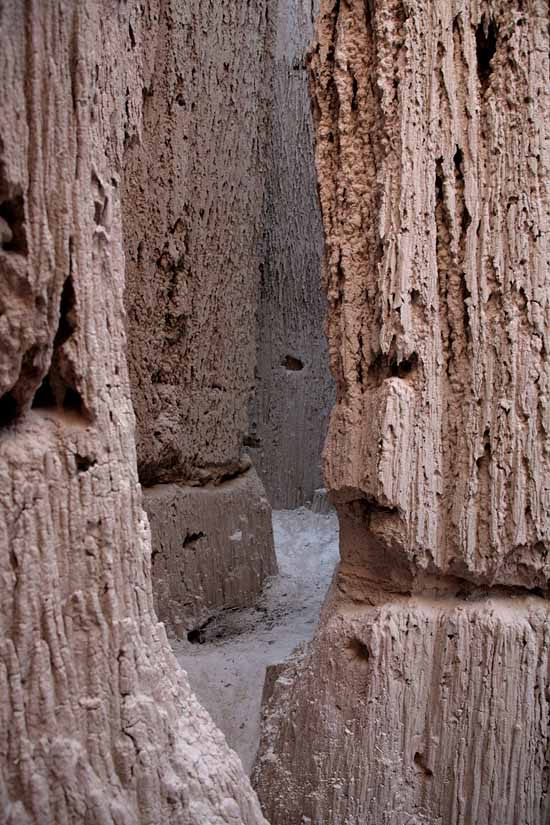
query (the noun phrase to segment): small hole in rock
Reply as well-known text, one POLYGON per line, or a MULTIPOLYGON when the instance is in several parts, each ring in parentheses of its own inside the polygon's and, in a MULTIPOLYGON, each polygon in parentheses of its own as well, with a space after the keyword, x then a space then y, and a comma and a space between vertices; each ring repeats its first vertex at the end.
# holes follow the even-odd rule
POLYGON ((254 448, 259 448, 261 445, 261 440, 254 434, 245 434, 243 437, 243 446, 254 448))
POLYGON ((4 226, 4 237, 1 244, 4 250, 21 254, 26 255, 28 251, 26 235, 24 223, 24 201, 22 196, 19 195, 0 203, 0 217, 4 226))
POLYGON ((203 644, 205 640, 200 628, 196 628, 188 632, 187 637, 188 641, 193 644, 203 644))
POLYGON ((353 76, 352 85, 352 96, 351 107, 352 111, 356 111, 358 107, 357 101, 358 89, 358 84, 357 79, 353 76))
POLYGON ((478 26, 476 30, 477 64, 479 81, 483 92, 487 88, 492 70, 491 63, 496 51, 497 39, 497 28, 492 18, 487 25, 486 18, 483 18, 478 26))
POLYGON ((75 456, 76 465, 79 472, 85 472, 97 464, 97 460, 88 456, 83 456, 77 453, 75 456))
POLYGON ((51 387, 49 377, 49 373, 44 378, 34 397, 32 404, 32 409, 50 409, 56 406, 55 396, 51 387))
POLYGON ((74 332, 76 328, 75 306, 76 300, 72 277, 70 275, 65 281, 63 286, 60 303, 60 312, 58 329, 54 341, 54 347, 60 346, 68 340, 74 332))
POLYGON ((416 752, 414 756, 414 762, 418 769, 427 777, 433 777, 433 771, 426 765, 425 760, 423 754, 416 752))
POLYGON ((418 356, 416 353, 412 353, 409 358, 406 358, 400 361, 396 359, 392 359, 389 366, 389 372, 391 377, 398 377, 402 379, 409 375, 418 368, 418 356))
POLYGON ((302 360, 292 355, 288 355, 283 359, 282 365, 286 370, 293 371, 301 371, 304 367, 302 360))
POLYGON ((66 390, 63 402, 63 408, 68 411, 76 412, 80 415, 84 415, 84 406, 82 398, 79 392, 73 388, 70 387, 66 390))
POLYGON ((15 419, 18 413, 18 405, 15 399, 11 393, 7 391, 0 399, 0 426, 4 427, 10 425, 15 419))
POLYGON ((352 655, 352 658, 360 659, 366 662, 370 659, 370 652, 368 647, 366 644, 356 637, 350 640, 347 646, 348 649, 352 655))

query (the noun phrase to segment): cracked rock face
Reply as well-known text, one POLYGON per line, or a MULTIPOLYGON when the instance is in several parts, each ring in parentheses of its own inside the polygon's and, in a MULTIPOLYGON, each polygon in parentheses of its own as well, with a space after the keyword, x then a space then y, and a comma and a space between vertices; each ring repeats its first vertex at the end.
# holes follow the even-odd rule
POLYGON ((271 823, 324 825, 493 823, 542 825, 548 821, 548 581, 550 572, 549 327, 548 197, 549 9, 541 0, 454 1, 324 0, 310 67, 317 135, 317 167, 325 230, 329 347, 338 392, 325 450, 326 483, 340 513, 342 558, 315 642, 299 666, 290 666, 277 683, 267 717, 255 781, 271 823))
POLYGON ((265 823, 239 761, 191 693, 185 674, 179 670, 153 610, 150 575, 150 538, 137 477, 133 416, 126 368, 123 300, 124 268, 119 186, 124 144, 141 129, 142 89, 148 86, 152 35, 159 13, 155 2, 110 4, 58 0, 42 3, 9 0, 0 6, 1 79, 0 114, 0 387, 0 583, 0 820, 11 825, 85 822, 124 825, 167 822, 185 824, 265 823))

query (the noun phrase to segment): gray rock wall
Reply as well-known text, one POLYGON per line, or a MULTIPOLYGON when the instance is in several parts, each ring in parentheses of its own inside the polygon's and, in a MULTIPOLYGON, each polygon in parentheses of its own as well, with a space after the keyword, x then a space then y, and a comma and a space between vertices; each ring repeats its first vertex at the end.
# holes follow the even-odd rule
POLYGON ((265 823, 240 762, 191 693, 185 674, 180 671, 154 614, 151 588, 149 527, 141 506, 127 368, 123 302, 124 270, 120 193, 124 148, 141 130, 143 89, 149 87, 159 9, 154 1, 123 3, 9 0, 0 6, 0 568, 0 820, 8 825, 102 823, 106 825, 265 823))
POLYGON ((312 499, 314 490, 322 485, 321 454, 334 392, 324 331, 326 305, 321 283, 322 271, 323 237, 314 166, 311 104, 308 91, 305 54, 312 37, 318 3, 310 0, 281 0, 271 11, 271 48, 273 55, 272 74, 270 84, 269 134, 264 161, 266 188, 263 209, 263 254, 258 312, 256 388, 247 443, 272 505, 278 508, 299 506, 312 499))

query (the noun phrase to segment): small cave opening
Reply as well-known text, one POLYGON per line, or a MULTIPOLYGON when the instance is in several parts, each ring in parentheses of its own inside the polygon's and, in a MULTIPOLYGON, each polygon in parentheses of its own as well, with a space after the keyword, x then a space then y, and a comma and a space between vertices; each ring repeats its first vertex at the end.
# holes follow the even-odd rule
POLYGON ((489 20, 484 16, 476 28, 476 42, 477 68, 479 81, 482 93, 487 89, 493 69, 492 62, 496 52, 498 31, 494 21, 491 17, 489 20))
POLYGON ((24 200, 22 195, 15 195, 14 197, 0 202, 0 243, 1 247, 4 251, 24 255, 28 252, 25 228, 25 223, 24 200))
POLYGON ((6 427, 13 423, 16 419, 18 414, 18 404, 11 392, 6 392, 0 399, 0 427, 6 427))
POLYGON ((423 754, 419 752, 415 752, 413 760, 414 764, 418 771, 422 773, 426 778, 433 778, 433 772, 428 766, 425 758, 423 754))
POLYGON ((291 355, 286 355, 282 362, 282 366, 288 371, 295 372, 304 370, 304 365, 303 361, 299 358, 295 356, 291 355))
POLYGON ((203 630, 202 628, 194 628, 187 633, 187 640, 192 644, 204 644, 206 640, 205 641, 203 630))
POLYGON ((31 402, 31 407, 36 410, 51 410, 56 409, 75 414, 84 419, 90 420, 90 415, 80 391, 77 387, 74 378, 74 368, 70 357, 64 349, 65 344, 72 338, 78 327, 76 294, 72 274, 64 280, 60 298, 58 326, 54 338, 50 367, 37 390, 31 402))
POLYGON ((353 637, 349 641, 346 648, 350 659, 354 660, 358 660, 363 663, 367 663, 370 659, 371 655, 368 645, 357 637, 353 637))
POLYGON ((55 396, 50 383, 50 376, 48 372, 44 377, 39 388, 38 389, 35 394, 31 405, 33 409, 52 409, 57 406, 55 396))

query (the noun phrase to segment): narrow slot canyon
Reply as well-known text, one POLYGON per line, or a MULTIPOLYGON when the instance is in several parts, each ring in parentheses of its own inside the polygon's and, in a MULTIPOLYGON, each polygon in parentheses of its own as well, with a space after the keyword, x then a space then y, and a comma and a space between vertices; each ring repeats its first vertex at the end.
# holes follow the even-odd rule
POLYGON ((338 528, 336 512, 318 513, 304 507, 293 510, 273 511, 274 540, 279 574, 267 580, 263 591, 253 607, 222 612, 203 627, 191 633, 191 644, 175 640, 173 647, 178 661, 187 673, 192 688, 241 760, 246 773, 250 773, 259 746, 262 708, 284 663, 312 639, 318 625, 320 609, 329 587, 338 558, 338 528))
POLYGON ((163 80, 146 88, 142 132, 126 149, 122 211, 126 256, 126 302, 131 393, 136 414, 138 471, 152 534, 152 584, 157 616, 164 622, 177 659, 187 673, 193 690, 250 772, 259 743, 262 699, 267 669, 276 667, 313 635, 338 557, 337 517, 322 489, 321 451, 335 394, 323 328, 327 305, 321 284, 323 235, 315 175, 313 126, 306 71, 306 49, 313 37, 316 8, 307 3, 284 0, 270 13, 243 13, 228 5, 231 24, 214 14, 219 29, 202 30, 196 13, 178 14, 178 23, 192 25, 197 48, 204 57, 193 86, 184 97, 179 77, 188 68, 174 20, 160 17, 152 76, 163 80), (236 46, 244 27, 248 52, 236 46))
POLYGON ((0 825, 550 825, 550 196, 550 8, 541 0, 0 0, 0 717, 0 825))

